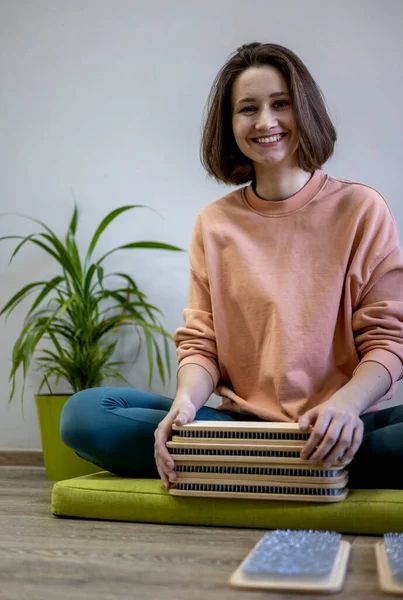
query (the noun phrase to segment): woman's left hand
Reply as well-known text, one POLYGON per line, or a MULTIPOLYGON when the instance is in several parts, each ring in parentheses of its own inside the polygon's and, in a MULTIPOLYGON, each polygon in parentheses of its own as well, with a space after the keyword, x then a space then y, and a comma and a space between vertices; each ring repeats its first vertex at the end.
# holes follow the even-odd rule
POLYGON ((332 402, 332 398, 322 404, 307 411, 299 420, 300 429, 307 429, 309 425, 313 427, 311 434, 300 455, 302 459, 308 460, 313 464, 322 464, 326 468, 340 460, 349 461, 353 458, 361 444, 363 436, 363 423, 356 410, 347 405, 342 406, 337 400, 332 402))

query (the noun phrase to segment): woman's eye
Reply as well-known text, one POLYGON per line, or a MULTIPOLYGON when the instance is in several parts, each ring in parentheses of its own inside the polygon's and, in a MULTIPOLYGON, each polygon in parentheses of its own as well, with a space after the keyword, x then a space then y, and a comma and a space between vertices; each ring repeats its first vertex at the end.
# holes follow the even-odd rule
POLYGON ((282 108, 290 103, 287 101, 279 101, 274 104, 275 107, 282 108))
POLYGON ((252 106, 247 106, 243 108, 242 107, 241 112, 250 112, 255 110, 256 109, 252 106))

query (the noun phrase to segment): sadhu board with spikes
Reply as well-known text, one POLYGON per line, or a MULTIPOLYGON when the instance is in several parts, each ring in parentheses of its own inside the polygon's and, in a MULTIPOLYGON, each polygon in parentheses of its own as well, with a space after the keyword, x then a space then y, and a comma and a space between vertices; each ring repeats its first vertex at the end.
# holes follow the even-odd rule
POLYGON ((176 482, 184 482, 192 480, 197 476, 206 478, 212 481, 217 481, 228 482, 236 479, 243 482, 248 481, 256 484, 275 483, 280 484, 285 481, 293 485, 298 484, 313 484, 314 486, 318 484, 326 484, 330 487, 345 487, 348 481, 348 475, 346 471, 338 470, 333 471, 329 470, 324 471, 318 470, 315 472, 315 476, 303 475, 303 471, 299 474, 295 475, 296 469, 282 469, 281 467, 276 469, 264 469, 265 473, 256 473, 255 469, 249 468, 243 471, 237 467, 228 466, 224 467, 215 467, 213 471, 203 466, 187 465, 178 465, 176 468, 176 482))
POLYGON ((348 480, 348 473, 343 469, 347 463, 337 462, 326 469, 319 466, 314 466, 300 458, 300 452, 310 435, 310 431, 301 431, 297 423, 241 422, 224 422, 194 421, 184 426, 174 425, 172 439, 167 445, 175 463, 176 479, 170 489, 171 495, 209 497, 244 498, 324 502, 334 502, 344 500, 349 492, 346 487, 348 480))

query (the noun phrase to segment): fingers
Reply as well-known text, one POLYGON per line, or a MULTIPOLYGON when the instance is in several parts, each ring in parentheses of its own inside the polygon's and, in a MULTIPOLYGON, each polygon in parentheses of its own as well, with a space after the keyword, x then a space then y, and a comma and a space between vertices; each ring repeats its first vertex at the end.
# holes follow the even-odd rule
POLYGON ((352 440, 350 447, 345 454, 343 458, 344 461, 350 461, 354 457, 360 446, 362 442, 364 428, 363 423, 360 419, 354 429, 352 440))
POLYGON ((301 458, 304 460, 312 458, 312 454, 315 450, 323 438, 325 434, 333 415, 326 413, 318 418, 313 428, 310 436, 306 444, 302 450, 300 454, 301 458))
POLYGON ((323 460, 323 465, 326 469, 333 464, 340 460, 340 459, 350 447, 352 442, 355 425, 354 423, 347 423, 343 426, 342 426, 337 434, 339 428, 335 428, 333 432, 329 432, 329 440, 326 435, 323 442, 319 447, 317 457, 313 456, 313 458, 318 460, 319 462, 323 460))
POLYGON ((159 475, 164 485, 168 490, 169 486, 169 478, 175 478, 174 467, 174 461, 167 448, 166 444, 171 434, 173 421, 174 421, 177 415, 178 411, 174 411, 168 414, 158 426, 154 434, 155 441, 154 448, 154 455, 159 475))
POLYGON ((174 418, 174 423, 177 425, 184 425, 191 421, 193 417, 190 413, 187 412, 182 409, 183 410, 178 411, 178 413, 175 419, 174 418))
POLYGON ((175 479, 174 465, 172 462, 172 466, 169 466, 164 460, 159 458, 158 454, 156 452, 155 458, 157 469, 160 477, 164 485, 167 490, 170 486, 170 478, 171 480, 175 479))
POLYGON ((168 489, 169 489, 169 481, 167 475, 166 475, 164 470, 159 466, 158 460, 156 460, 157 468, 159 476, 162 481, 165 488, 168 489))
POLYGON ((299 424, 299 428, 303 430, 307 429, 315 419, 317 415, 315 414, 317 413, 309 411, 300 417, 298 424, 299 424))
POLYGON ((159 457, 157 452, 154 453, 157 469, 160 477, 164 485, 168 490, 169 486, 169 479, 172 475, 174 467, 168 466, 168 464, 164 462, 164 460, 159 457))
POLYGON ((301 458, 315 465, 322 463, 325 468, 327 468, 341 460, 344 462, 350 461, 357 451, 362 441, 363 433, 363 424, 361 419, 353 419, 347 420, 341 415, 328 413, 319 417, 313 429, 310 437, 306 445, 301 452, 301 458))
POLYGON ((178 425, 183 425, 193 420, 194 416, 194 409, 193 405, 189 405, 170 411, 165 418, 161 421, 154 434, 155 441, 154 448, 154 455, 159 475, 164 485, 168 490, 170 483, 176 479, 175 466, 173 458, 166 445, 172 433, 172 427, 174 423, 178 425))

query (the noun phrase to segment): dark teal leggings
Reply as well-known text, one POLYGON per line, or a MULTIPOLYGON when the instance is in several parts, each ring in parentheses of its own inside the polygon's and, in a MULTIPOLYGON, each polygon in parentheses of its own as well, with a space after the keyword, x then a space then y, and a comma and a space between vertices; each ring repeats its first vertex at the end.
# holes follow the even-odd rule
MULTIPOLYGON (((62 440, 80 456, 106 470, 123 477, 155 478, 159 477, 154 458, 154 431, 170 409, 173 400, 159 395, 130 388, 110 387, 103 387, 84 390, 75 394, 66 402, 61 415, 60 431, 62 440)), ((349 466, 349 488, 380 488, 403 489, 403 406, 400 405, 363 415, 364 437, 360 448, 349 466)), ((204 406, 196 414, 196 420, 255 421, 260 419, 204 406)))

